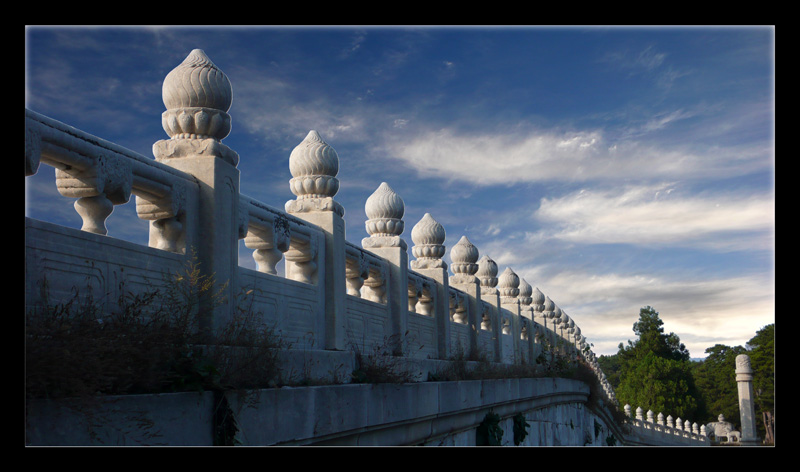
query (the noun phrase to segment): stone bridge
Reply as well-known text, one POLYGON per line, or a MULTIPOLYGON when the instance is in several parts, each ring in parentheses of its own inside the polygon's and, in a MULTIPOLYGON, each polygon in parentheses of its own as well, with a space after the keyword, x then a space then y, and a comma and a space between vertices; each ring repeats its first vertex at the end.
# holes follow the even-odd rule
POLYGON ((155 394, 97 398, 90 414, 67 400, 28 400, 26 407, 26 445, 213 445, 216 415, 222 403, 236 417, 236 443, 247 445, 477 445, 487 427, 498 433, 502 445, 709 445, 706 436, 688 421, 667 422, 629 413, 626 421, 613 418, 618 403, 578 325, 547 296, 507 267, 502 270, 464 236, 450 250, 450 264, 445 263, 445 228, 428 213, 411 229, 412 261, 404 238, 404 200, 384 181, 365 202, 367 237, 358 245, 345 240, 344 209, 336 200, 339 159, 335 150, 313 129, 289 156, 293 198, 280 209, 241 194, 237 153, 221 142, 231 130, 231 83, 201 50, 195 50, 164 79, 162 125, 170 138, 154 143, 152 159, 27 109, 25 121, 25 175, 34 175, 42 164, 55 167, 57 189, 63 197, 75 199, 75 208, 84 223, 80 230, 26 218, 26 311, 42 307, 42 284, 46 279, 49 300, 66 300, 77 286, 88 286, 106 296, 106 308, 113 311, 123 277, 125 290, 144 291, 161 282, 163 274, 180 272, 191 260, 216 283, 223 298, 201 310, 200 328, 213 334, 233 318, 237 294, 253 293, 252 308, 293 343, 281 358, 284 373, 301 371, 320 380, 356 369, 355 341, 363 350, 396 338, 391 355, 413 373, 415 381, 393 384, 361 384, 331 381, 329 385, 268 388, 248 392, 155 394), (496 366, 529 365, 559 356, 590 366, 594 381, 551 377, 437 381, 434 373, 463 353, 479 353, 496 366), (133 194, 138 217, 149 221, 149 246, 143 246, 109 236, 105 223, 115 205, 127 204, 133 194), (252 251, 258 270, 238 266, 239 240, 252 251))

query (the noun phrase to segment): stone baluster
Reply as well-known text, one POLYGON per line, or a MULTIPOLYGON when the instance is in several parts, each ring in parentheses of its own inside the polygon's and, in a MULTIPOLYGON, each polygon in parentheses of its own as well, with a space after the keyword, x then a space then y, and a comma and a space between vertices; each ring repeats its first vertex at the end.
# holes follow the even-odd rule
POLYGON ((383 304, 387 303, 387 284, 388 274, 382 269, 370 268, 368 271, 368 275, 363 284, 363 298, 374 302, 383 304))
POLYGON ((150 221, 149 246, 168 251, 186 254, 186 214, 187 200, 185 184, 175 182, 167 196, 160 198, 151 198, 141 195, 136 196, 136 210, 139 218, 150 221))
POLYGON ((654 423, 654 413, 652 410, 648 410, 646 414, 647 419, 645 420, 649 423, 654 423))
POLYGON ((671 428, 674 428, 674 425, 673 418, 670 414, 667 418, 667 426, 671 428))
POLYGON ((317 284, 317 279, 318 268, 317 257, 318 253, 317 240, 313 238, 308 239, 290 238, 289 248, 284 255, 286 262, 286 278, 308 284, 317 284))
POLYGON ((624 408, 624 412, 627 417, 631 417, 631 407, 629 404, 625 404, 623 408, 624 408))
POLYGON ((276 216, 273 220, 271 225, 258 227, 250 225, 244 241, 246 247, 254 250, 253 257, 257 265, 257 270, 260 272, 276 275, 277 271, 276 267, 279 262, 283 258, 283 254, 289 250, 291 239, 291 233, 289 224, 285 217, 276 216))
POLYGON ((436 319, 438 350, 440 358, 444 359, 450 356, 449 284, 449 279, 447 271, 447 265, 442 259, 446 250, 444 243, 446 236, 444 227, 435 220, 428 212, 421 219, 412 229, 411 236, 413 242, 412 253, 416 259, 409 262, 412 270, 433 279, 437 282, 437 292, 434 297, 436 305, 434 309, 436 319))
POLYGON ((81 230, 106 236, 108 232, 104 222, 112 214, 114 205, 128 203, 131 194, 133 177, 130 165, 127 160, 101 155, 93 162, 93 166, 82 171, 74 168, 67 170, 56 168, 55 175, 57 188, 60 194, 69 198, 77 198, 73 206, 82 219, 82 225, 81 230))
POLYGON ((369 269, 368 264, 363 254, 359 252, 355 257, 346 257, 346 268, 345 272, 346 280, 346 288, 348 295, 354 296, 360 298, 361 296, 361 288, 364 284, 365 279, 369 277, 369 269))
POLYGON ((220 302, 210 310, 204 310, 200 328, 218 328, 225 324, 233 314, 238 285, 238 242, 246 215, 240 215, 240 174, 237 168, 239 155, 220 141, 230 133, 231 121, 228 111, 232 102, 232 87, 226 75, 199 49, 195 49, 165 77, 162 88, 162 97, 166 110, 162 114, 162 127, 170 139, 157 141, 152 148, 156 161, 191 175, 201 184, 197 202, 187 203, 187 207, 198 208, 197 214, 182 215, 179 203, 156 201, 137 203, 137 210, 143 217, 147 214, 154 218, 150 224, 151 241, 166 247, 177 247, 181 244, 195 248, 198 265, 205 276, 213 279, 219 287, 220 302), (152 204, 167 209, 162 214, 150 213, 147 207, 152 204), (186 232, 185 236, 177 236, 180 231, 186 232))
POLYGON ((665 425, 665 419, 663 413, 659 412, 658 416, 657 417, 657 423, 662 426, 665 425))
POLYGON ((692 425, 692 432, 695 434, 699 434, 699 427, 698 423, 694 422, 692 425))
POLYGON ((434 316, 435 314, 434 300, 435 300, 434 288, 429 286, 423 286, 423 287, 419 293, 420 293, 416 307, 416 312, 422 315, 427 316, 434 316))
POLYGON ((640 421, 643 421, 643 410, 641 407, 637 407, 636 412, 636 419, 640 421))
POLYGON ((418 301, 422 294, 422 286, 421 281, 415 278, 408 280, 408 290, 407 294, 408 298, 408 311, 416 313, 418 309, 416 309, 418 301))

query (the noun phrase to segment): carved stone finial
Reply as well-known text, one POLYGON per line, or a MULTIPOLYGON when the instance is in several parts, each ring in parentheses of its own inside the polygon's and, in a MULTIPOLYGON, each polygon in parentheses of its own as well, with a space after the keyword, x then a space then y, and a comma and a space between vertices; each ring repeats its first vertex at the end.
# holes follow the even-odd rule
POLYGON ((293 177, 290 181, 290 190, 297 196, 296 200, 286 202, 286 212, 333 211, 343 217, 344 209, 338 202, 333 201, 333 196, 338 192, 339 182, 337 178, 339 163, 338 155, 333 147, 324 141, 317 131, 311 130, 302 142, 295 147, 290 154, 289 163, 290 172, 293 177))
POLYGON ((450 278, 452 283, 473 283, 476 279, 475 275, 478 270, 478 266, 477 262, 479 257, 478 249, 472 244, 466 236, 464 236, 450 249, 451 266, 454 276, 450 278))
POLYGON ((533 303, 533 287, 527 282, 522 277, 519 281, 519 302, 527 307, 533 303))
POLYGON ((382 182, 378 188, 367 200, 365 206, 365 212, 368 219, 366 222, 366 231, 371 236, 393 236, 402 234, 404 227, 404 223, 402 219, 404 214, 404 202, 393 190, 386 182, 382 182))
POLYGON ((398 247, 407 248, 405 241, 400 238, 404 228, 404 223, 402 219, 404 214, 404 202, 386 182, 382 182, 378 188, 367 200, 365 204, 365 212, 368 219, 365 223, 367 233, 371 236, 362 240, 362 246, 366 248, 387 247, 398 247))
POLYGON ((488 256, 484 255, 478 262, 478 269, 475 275, 478 277, 481 287, 481 294, 496 294, 497 292, 496 286, 498 282, 497 276, 498 272, 497 264, 488 256))
POLYGON ((555 305, 553 301, 548 297, 550 296, 545 296, 545 298, 543 304, 543 313, 546 319, 547 318, 552 318, 553 316, 553 311, 555 307, 555 305))
POLYGON ((441 259, 445 252, 444 242, 446 237, 444 227, 435 220, 429 213, 425 213, 422 219, 412 228, 411 237, 413 242, 412 253, 417 259, 410 263, 412 269, 443 268, 447 268, 446 263, 441 259))
POLYGON ((516 273, 508 266, 498 280, 498 288, 501 298, 501 303, 512 303, 516 301, 520 291, 518 287, 519 287, 520 280, 516 273))
POLYGON ((162 98, 167 110, 162 115, 162 126, 171 138, 212 138, 221 140, 230 133, 231 126, 230 117, 227 113, 232 103, 232 87, 228 78, 208 57, 201 49, 194 49, 185 60, 167 75, 162 86, 162 98))

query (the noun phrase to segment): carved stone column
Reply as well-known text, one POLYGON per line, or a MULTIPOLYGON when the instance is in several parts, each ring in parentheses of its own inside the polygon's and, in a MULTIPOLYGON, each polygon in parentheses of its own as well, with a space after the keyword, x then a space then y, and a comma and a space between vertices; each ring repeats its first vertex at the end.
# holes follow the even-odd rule
POLYGON ((232 87, 226 75, 199 49, 195 49, 174 69, 166 76, 162 89, 162 97, 166 110, 162 115, 162 127, 170 138, 153 143, 155 160, 194 176, 200 182, 199 201, 190 206, 192 214, 185 214, 188 210, 177 194, 160 201, 137 201, 137 210, 143 218, 151 219, 151 241, 166 248, 177 248, 180 240, 184 241, 187 252, 191 248, 204 275, 215 280, 216 286, 210 293, 221 292, 222 297, 212 299, 211 295, 203 301, 205 308, 200 310, 200 328, 212 332, 227 324, 233 313, 238 270, 238 243, 241 226, 239 215, 240 200, 239 185, 238 154, 220 141, 230 133, 231 119, 227 112, 232 104, 232 87))
POLYGON ((469 240, 465 235, 450 249, 451 267, 454 275, 449 278, 449 284, 467 294, 467 318, 465 322, 470 326, 469 349, 474 353, 478 347, 478 333, 481 328, 482 312, 478 307, 482 307, 480 282, 475 275, 478 270, 479 251, 469 240))
POLYGON ((411 268, 421 274, 433 278, 437 283, 436 305, 434 309, 436 320, 439 358, 445 359, 450 356, 449 285, 449 279, 447 271, 447 264, 441 259, 445 253, 444 242, 446 238, 444 227, 435 220, 428 212, 422 218, 412 229, 411 236, 413 242, 412 253, 416 259, 410 262, 411 268))
POLYGON ((741 445, 758 445, 760 442, 757 435, 755 419, 754 391, 752 382, 754 377, 750 362, 750 358, 745 353, 737 356, 735 360, 736 368, 735 372, 738 390, 740 415, 741 419, 741 445))
POLYGON ((533 287, 523 278, 520 279, 520 289, 519 298, 521 322, 525 324, 525 337, 520 337, 520 346, 526 351, 529 362, 535 359, 535 326, 533 320, 533 315, 534 309, 532 305, 533 301, 533 287))
POLYGON ((501 355, 501 347, 500 338, 502 326, 500 316, 500 297, 499 292, 496 287, 498 283, 498 268, 496 263, 489 256, 483 255, 478 262, 478 268, 476 275, 480 282, 481 298, 490 303, 493 308, 488 315, 490 320, 483 320, 482 325, 487 326, 492 333, 492 337, 494 354, 494 361, 499 362, 502 360, 501 355))
MULTIPOLYGON (((335 149, 325 142, 317 131, 311 130, 302 142, 293 149, 289 158, 289 166, 292 177, 289 182, 291 191, 298 197, 285 203, 286 212, 315 225, 322 229, 325 234, 324 258, 317 274, 322 283, 321 288, 325 293, 325 348, 335 350, 347 350, 345 305, 346 289, 346 261, 344 207, 333 199, 339 188, 338 178, 339 158, 335 149)), ((297 262, 306 263, 311 261, 292 260, 288 251, 286 257, 288 275, 291 266, 297 262)))
MULTIPOLYGON (((362 247, 390 262, 388 280, 384 280, 391 316, 392 334, 400 339, 407 331, 407 314, 409 310, 408 267, 408 259, 407 244, 401 236, 404 230, 404 202, 386 182, 382 182, 365 203, 365 212, 368 219, 365 224, 369 237, 362 239, 362 247)), ((401 355, 406 342, 396 342, 395 347, 395 354, 401 355)))

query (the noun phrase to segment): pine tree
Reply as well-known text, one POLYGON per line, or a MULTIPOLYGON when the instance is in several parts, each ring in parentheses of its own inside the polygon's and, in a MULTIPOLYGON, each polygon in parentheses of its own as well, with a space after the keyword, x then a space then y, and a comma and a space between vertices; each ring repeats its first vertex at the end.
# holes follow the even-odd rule
POLYGON ((754 379, 753 384, 755 396, 756 416, 762 418, 761 422, 757 423, 759 436, 770 443, 774 443, 774 398, 775 384, 774 349, 775 323, 762 327, 746 345, 751 349, 748 353, 754 373, 754 379))
POLYGON ((639 336, 635 342, 628 341, 626 348, 621 343, 618 354, 620 369, 620 379, 616 394, 621 403, 650 410, 685 419, 691 418, 698 412, 700 395, 697 390, 691 370, 691 363, 688 351, 675 333, 665 334, 659 314, 650 305, 640 309, 640 318, 633 326, 633 332, 639 336))

